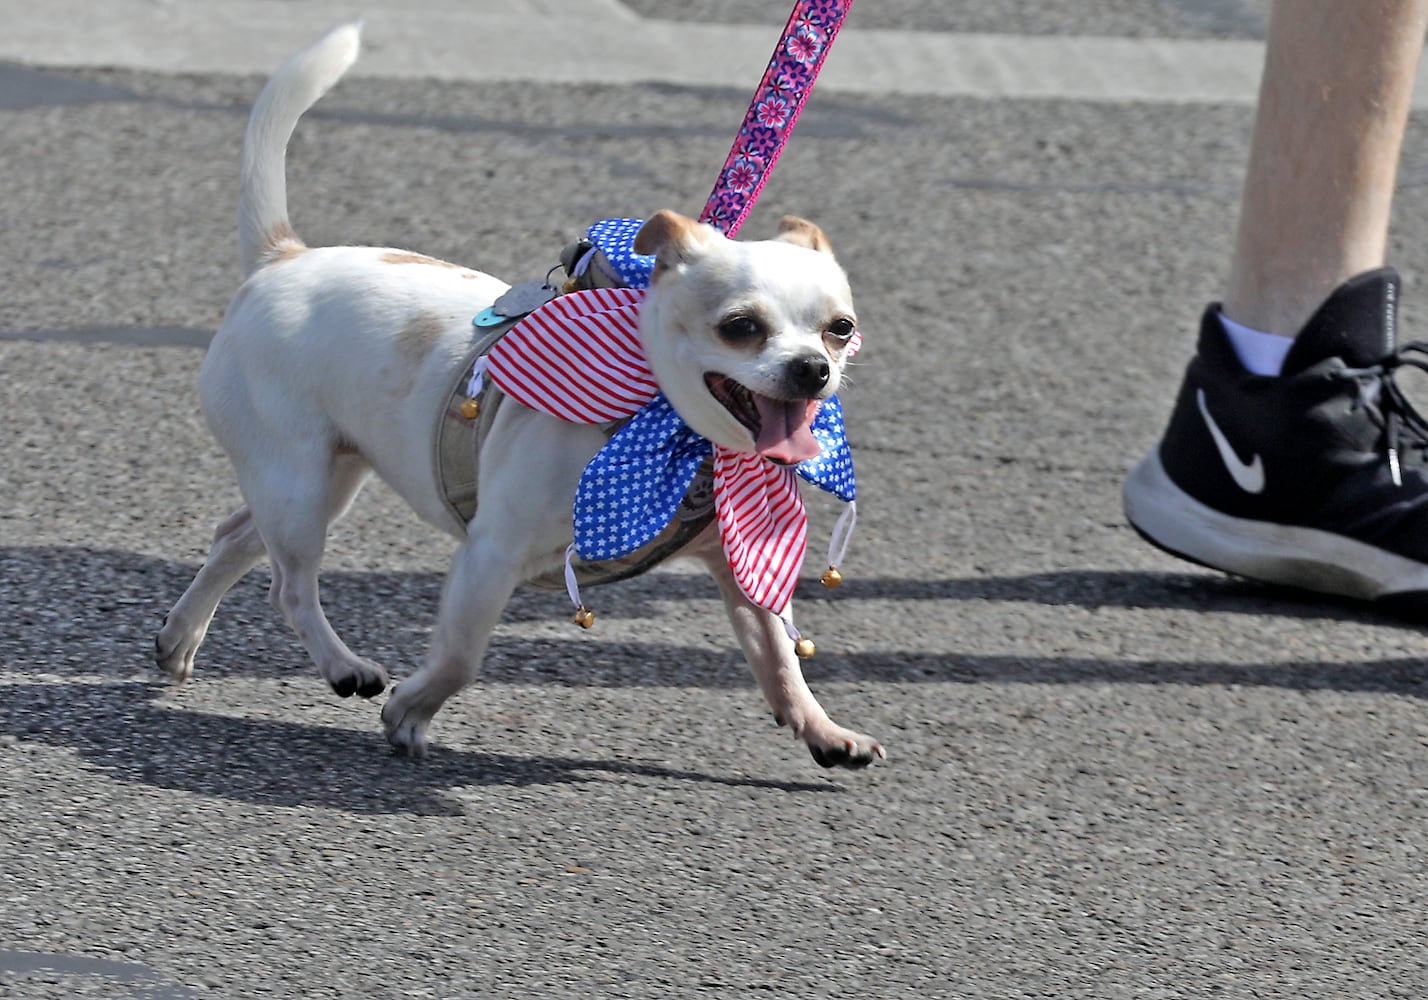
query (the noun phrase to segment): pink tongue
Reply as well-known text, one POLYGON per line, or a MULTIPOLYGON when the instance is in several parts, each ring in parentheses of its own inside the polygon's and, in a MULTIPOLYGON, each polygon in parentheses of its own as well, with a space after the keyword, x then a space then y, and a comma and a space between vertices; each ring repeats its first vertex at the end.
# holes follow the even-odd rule
POLYGON ((752 394, 762 423, 755 447, 757 454, 791 466, 818 456, 821 449, 811 430, 811 424, 821 404, 816 400, 786 401, 773 399, 757 394, 752 394))

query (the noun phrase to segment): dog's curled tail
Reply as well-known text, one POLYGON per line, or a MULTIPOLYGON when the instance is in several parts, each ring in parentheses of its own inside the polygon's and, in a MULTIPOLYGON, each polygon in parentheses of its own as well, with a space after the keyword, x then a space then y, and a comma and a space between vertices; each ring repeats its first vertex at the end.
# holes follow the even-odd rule
POLYGON ((240 253, 245 276, 251 275, 272 252, 286 244, 302 246, 288 219, 285 173, 286 147, 301 116, 336 83, 357 58, 360 47, 361 21, 340 25, 284 63, 261 91, 250 115, 243 146, 238 220, 240 253))

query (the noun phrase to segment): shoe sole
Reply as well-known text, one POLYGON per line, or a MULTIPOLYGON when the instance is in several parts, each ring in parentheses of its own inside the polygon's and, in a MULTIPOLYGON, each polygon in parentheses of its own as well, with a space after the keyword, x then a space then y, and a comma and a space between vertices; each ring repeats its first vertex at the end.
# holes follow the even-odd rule
POLYGON ((1202 504, 1179 488, 1166 474, 1156 448, 1131 471, 1123 486, 1124 513, 1134 529, 1153 545, 1173 555, 1215 569, 1262 582, 1371 602, 1392 613, 1420 619, 1428 616, 1428 566, 1368 544, 1322 530, 1231 517, 1202 504))

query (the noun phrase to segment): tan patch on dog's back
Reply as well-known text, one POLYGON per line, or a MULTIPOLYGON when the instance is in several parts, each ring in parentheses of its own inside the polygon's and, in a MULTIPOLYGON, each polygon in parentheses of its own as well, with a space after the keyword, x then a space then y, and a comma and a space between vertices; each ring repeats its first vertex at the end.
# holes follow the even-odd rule
POLYGON ((475 279, 481 276, 478 272, 464 266, 418 253, 403 251, 389 251, 380 258, 382 263, 397 265, 417 264, 422 265, 436 266, 457 271, 463 279, 475 279))
POLYGON ((396 353, 402 364, 404 370, 394 384, 394 392, 402 397, 409 395, 427 358, 440 339, 446 327, 446 321, 438 314, 423 311, 414 316, 397 332, 394 342, 396 353))
POLYGON ((382 263, 393 264, 425 264, 461 270, 466 270, 459 265, 446 261, 421 254, 402 251, 392 251, 384 254, 380 259, 382 263))

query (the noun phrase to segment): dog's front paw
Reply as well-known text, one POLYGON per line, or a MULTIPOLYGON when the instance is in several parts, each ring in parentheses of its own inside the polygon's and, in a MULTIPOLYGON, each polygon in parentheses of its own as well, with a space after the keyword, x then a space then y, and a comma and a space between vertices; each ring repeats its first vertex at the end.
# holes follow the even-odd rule
POLYGON ((851 769, 865 768, 875 759, 886 759, 886 753, 880 743, 871 737, 838 727, 834 727, 824 734, 804 733, 804 738, 814 761, 824 768, 839 766, 851 769))
POLYGON ((426 733, 432 714, 417 711, 407 698, 403 696, 404 685, 399 685, 381 712, 381 718, 386 738, 395 750, 414 758, 422 758, 426 756, 428 745, 426 733))
POLYGON ((185 627, 171 615, 166 617, 163 625, 155 638, 155 662, 175 682, 185 682, 192 676, 195 656, 205 634, 185 627))
POLYGON ((340 663, 322 670, 323 675, 334 692, 340 697, 347 698, 355 694, 365 698, 371 698, 382 693, 387 688, 388 680, 386 672, 378 665, 368 660, 358 657, 354 657, 349 660, 345 659, 340 663))

